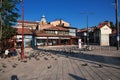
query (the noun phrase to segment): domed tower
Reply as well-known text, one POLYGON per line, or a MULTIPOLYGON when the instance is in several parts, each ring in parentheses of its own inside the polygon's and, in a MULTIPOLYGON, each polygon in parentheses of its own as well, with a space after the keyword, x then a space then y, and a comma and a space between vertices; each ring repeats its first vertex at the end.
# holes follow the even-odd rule
POLYGON ((44 23, 48 22, 46 21, 46 17, 43 15, 41 18, 41 22, 44 23))

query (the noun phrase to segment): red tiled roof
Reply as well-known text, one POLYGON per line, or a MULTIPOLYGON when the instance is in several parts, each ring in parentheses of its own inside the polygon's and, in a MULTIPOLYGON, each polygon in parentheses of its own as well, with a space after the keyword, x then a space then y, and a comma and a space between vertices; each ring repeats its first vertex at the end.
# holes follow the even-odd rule
MULTIPOLYGON (((92 28, 99 29, 106 25, 109 27, 110 27, 110 23, 108 22, 102 22, 104 23, 100 23, 97 27, 94 27, 92 28)), ((86 31, 90 28, 86 29, 88 28, 85 28, 78 31, 79 32, 88 32, 86 31)))
POLYGON ((44 30, 56 30, 59 31, 57 30, 62 31, 68 31, 68 29, 66 28, 61 27, 57 26, 52 26, 54 27, 50 27, 44 30))
MULTIPOLYGON (((35 24, 39 24, 37 22, 29 21, 25 21, 24 19, 24 23, 28 23, 35 24)), ((22 23, 22 20, 18 20, 18 23, 22 23)))
POLYGON ((75 27, 71 27, 63 26, 63 28, 72 29, 78 29, 75 27))
POLYGON ((46 32, 43 30, 36 30, 35 33, 38 34, 42 34, 46 32))
POLYGON ((88 29, 86 28, 82 29, 81 29, 77 32, 87 32, 88 29))
POLYGON ((97 28, 99 29, 106 25, 109 27, 110 27, 109 22, 102 22, 104 23, 100 23, 97 28))
MULTIPOLYGON (((31 29, 26 28, 24 28, 24 34, 31 34, 33 33, 29 30, 31 29)), ((17 28, 17 34, 22 34, 22 28, 17 28)))

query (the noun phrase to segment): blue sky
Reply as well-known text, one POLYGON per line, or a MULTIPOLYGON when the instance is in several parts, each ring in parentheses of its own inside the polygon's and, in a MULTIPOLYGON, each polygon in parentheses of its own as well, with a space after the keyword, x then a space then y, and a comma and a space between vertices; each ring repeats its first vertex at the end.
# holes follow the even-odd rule
MULTIPOLYGON (((89 28, 91 26, 96 26, 101 22, 103 22, 107 20, 111 21, 115 23, 115 6, 114 4, 115 0, 24 0, 24 8, 25 6, 24 13, 24 18, 25 20, 34 21, 38 21, 40 20, 42 15, 44 14, 45 15, 48 22, 54 21, 56 19, 61 19, 70 23, 72 27, 82 28, 86 27, 86 16, 88 16, 88 24, 89 28), (85 12, 85 14, 80 14, 83 12, 85 12)), ((21 14, 21 6, 19 3, 18 7, 20 11, 19 13, 21 14)), ((119 7, 119 12, 120 10, 120 5, 119 7)), ((120 0, 119 0, 119 4, 120 4, 120 0)), ((19 19, 21 19, 20 17, 19 19)), ((120 13, 119 14, 120 16, 120 13)))

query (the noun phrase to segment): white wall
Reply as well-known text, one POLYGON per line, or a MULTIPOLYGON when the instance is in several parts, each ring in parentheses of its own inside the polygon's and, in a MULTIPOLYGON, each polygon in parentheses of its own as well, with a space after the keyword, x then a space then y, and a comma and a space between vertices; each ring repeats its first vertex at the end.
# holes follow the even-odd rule
POLYGON ((100 29, 102 35, 103 34, 111 34, 111 32, 112 30, 106 25, 104 26, 100 29))
POLYGON ((69 35, 74 36, 76 36, 76 29, 69 29, 69 35))
POLYGON ((109 34, 111 34, 112 30, 106 25, 104 26, 100 29, 100 45, 103 46, 109 46, 109 34))

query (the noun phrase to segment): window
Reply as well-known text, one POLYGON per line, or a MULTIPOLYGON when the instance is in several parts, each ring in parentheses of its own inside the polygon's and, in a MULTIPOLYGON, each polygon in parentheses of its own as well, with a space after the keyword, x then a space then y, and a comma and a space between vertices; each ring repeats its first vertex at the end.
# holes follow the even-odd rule
POLYGON ((55 34, 55 31, 46 31, 47 34, 55 34))

